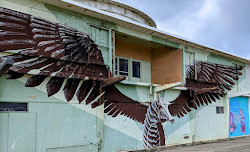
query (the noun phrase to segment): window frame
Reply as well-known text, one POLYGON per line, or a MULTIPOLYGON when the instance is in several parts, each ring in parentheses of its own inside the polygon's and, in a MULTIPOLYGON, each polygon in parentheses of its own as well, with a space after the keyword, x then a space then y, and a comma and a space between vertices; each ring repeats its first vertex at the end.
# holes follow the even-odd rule
POLYGON ((115 68, 114 67, 115 71, 116 72, 114 72, 116 76, 120 76, 119 63, 119 59, 123 59, 128 60, 128 76, 126 76, 126 80, 128 81, 137 82, 141 82, 142 78, 142 63, 143 61, 130 58, 118 56, 115 56, 115 66, 114 64, 115 68), (135 62, 139 62, 140 64, 140 78, 134 77, 133 76, 133 64, 132 66, 133 61, 135 62))
POLYGON ((224 106, 216 106, 215 110, 216 108, 216 114, 224 114, 225 110, 224 111, 224 106))
POLYGON ((129 78, 129 72, 130 74, 129 69, 130 69, 129 66, 130 67, 129 63, 129 59, 128 58, 120 57, 115 57, 115 74, 116 76, 120 76, 120 59, 128 60, 128 72, 128 76, 124 75, 122 76, 126 76, 126 80, 127 79, 129 78))

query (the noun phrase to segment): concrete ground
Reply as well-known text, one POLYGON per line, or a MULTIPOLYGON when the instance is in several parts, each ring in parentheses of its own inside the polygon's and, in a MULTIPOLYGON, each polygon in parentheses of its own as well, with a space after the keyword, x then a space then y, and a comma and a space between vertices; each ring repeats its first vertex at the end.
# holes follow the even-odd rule
POLYGON ((190 146, 185 146, 179 147, 181 146, 173 147, 174 148, 168 147, 170 148, 166 150, 162 150, 159 152, 250 152, 250 137, 242 137, 240 138, 236 138, 224 141, 220 141, 211 143, 201 144, 190 146))
POLYGON ((225 140, 221 140, 205 143, 196 143, 192 145, 181 145, 165 147, 158 147, 150 149, 139 150, 133 151, 128 151, 131 152, 250 152, 250 136, 246 136, 244 137, 236 138, 232 138, 225 140))

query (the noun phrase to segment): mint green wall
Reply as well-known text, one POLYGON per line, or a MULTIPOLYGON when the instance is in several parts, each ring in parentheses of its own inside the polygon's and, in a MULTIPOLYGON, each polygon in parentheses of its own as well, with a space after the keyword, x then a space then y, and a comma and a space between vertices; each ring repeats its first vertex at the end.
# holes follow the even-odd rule
POLYGON ((92 109, 90 105, 85 105, 85 103, 79 104, 75 96, 69 103, 65 101, 63 94, 63 90, 61 90, 56 94, 51 97, 47 97, 46 88, 46 84, 47 80, 40 86, 33 88, 24 87, 26 80, 30 77, 29 75, 17 80, 6 80, 5 75, 0 78, 0 102, 28 102, 28 112, 1 112, 0 115, 0 152, 61 152, 77 151, 86 152, 94 152, 99 150, 102 152, 108 152, 117 151, 121 149, 127 150, 140 149, 142 148, 142 125, 124 116, 119 116, 115 118, 105 115, 104 119, 99 116, 103 114, 103 109, 92 109), (99 132, 104 132, 104 136, 99 139, 99 132), (98 125, 98 121, 102 123, 98 125))
POLYGON ((63 147, 62 150, 71 148, 75 150, 76 146, 80 151, 97 151, 97 147, 98 143, 96 121, 100 118, 96 117, 97 109, 93 109, 83 104, 79 105, 76 100, 69 103, 59 97, 63 95, 62 91, 50 98, 47 97, 46 89, 45 85, 35 88, 28 88, 24 86, 27 76, 19 80, 6 80, 4 75, 0 80, 0 101, 9 102, 28 102, 28 112, 16 112, 0 113, 0 132, 6 134, 5 138, 1 138, 0 152, 7 152, 6 149, 10 152, 15 151, 22 152, 46 152, 46 149, 53 152, 63 147), (89 110, 85 111, 86 107, 89 110))

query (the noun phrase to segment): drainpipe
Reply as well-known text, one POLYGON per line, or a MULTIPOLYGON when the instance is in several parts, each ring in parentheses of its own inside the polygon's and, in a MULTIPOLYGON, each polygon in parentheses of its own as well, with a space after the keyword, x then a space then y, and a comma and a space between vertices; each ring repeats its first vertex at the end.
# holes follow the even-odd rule
POLYGON ((113 29, 109 28, 109 58, 108 56, 109 62, 109 68, 111 72, 112 74, 113 72, 112 60, 113 50, 112 52, 113 48, 112 34, 112 30, 113 29))
POLYGON ((116 32, 112 31, 112 45, 113 53, 112 51, 113 55, 112 53, 113 61, 112 59, 113 63, 113 68, 112 66, 113 70, 113 75, 115 75, 115 50, 116 44, 115 33, 116 32))

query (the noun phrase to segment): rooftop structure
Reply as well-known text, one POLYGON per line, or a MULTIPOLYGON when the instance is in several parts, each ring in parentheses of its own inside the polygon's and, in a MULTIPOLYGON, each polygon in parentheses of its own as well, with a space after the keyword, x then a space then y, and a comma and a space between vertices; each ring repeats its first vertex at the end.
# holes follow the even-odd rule
POLYGON ((88 5, 97 9, 112 13, 116 15, 118 15, 127 18, 128 20, 132 20, 149 26, 156 27, 156 23, 147 15, 139 10, 125 4, 109 0, 77 0, 77 2, 88 5))

